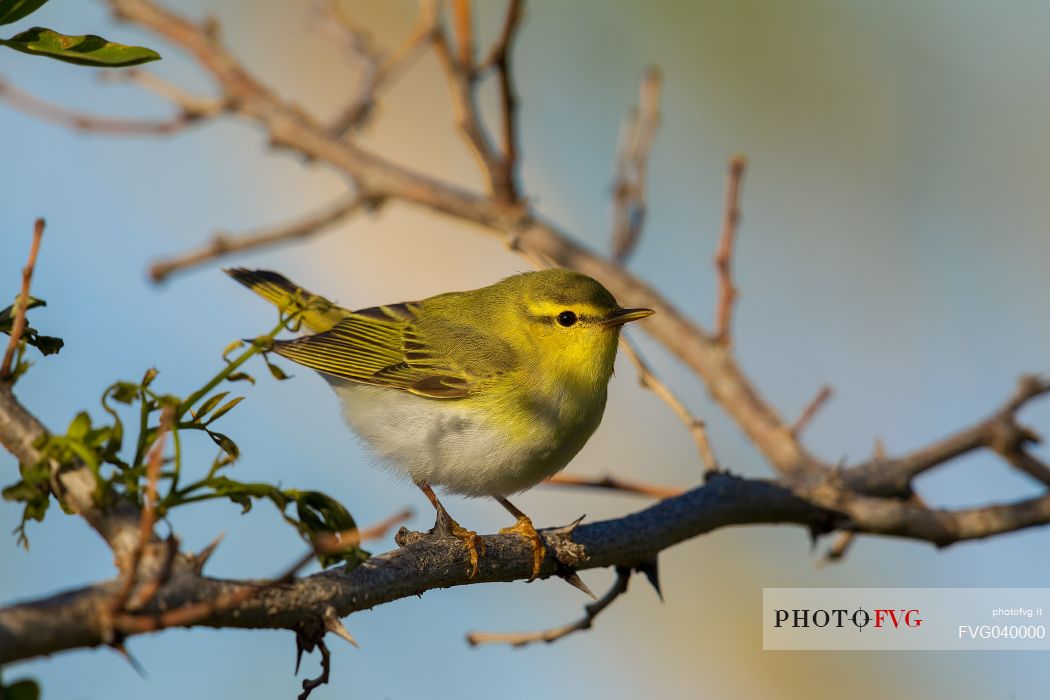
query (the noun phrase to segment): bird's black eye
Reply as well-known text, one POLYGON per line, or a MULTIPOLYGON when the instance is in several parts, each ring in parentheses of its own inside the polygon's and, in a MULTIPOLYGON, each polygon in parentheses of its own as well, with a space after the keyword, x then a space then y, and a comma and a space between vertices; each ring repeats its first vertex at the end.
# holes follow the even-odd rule
POLYGON ((575 313, 571 311, 562 311, 557 317, 557 322, 564 327, 569 327, 575 324, 578 319, 575 313))

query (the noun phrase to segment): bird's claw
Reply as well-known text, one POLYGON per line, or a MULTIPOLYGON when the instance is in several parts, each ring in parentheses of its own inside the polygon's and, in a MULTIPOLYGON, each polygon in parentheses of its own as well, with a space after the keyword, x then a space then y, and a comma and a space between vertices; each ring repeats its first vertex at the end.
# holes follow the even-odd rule
POLYGON ((471 580, 478 574, 480 555, 484 553, 484 543, 481 537, 474 531, 464 528, 448 514, 442 507, 437 513, 437 519, 435 525, 429 534, 444 537, 452 537, 461 541, 468 552, 471 570, 470 576, 471 580))
POLYGON ((546 548, 543 540, 534 527, 530 518, 526 516, 520 516, 514 526, 501 529, 500 534, 517 534, 524 538, 530 545, 533 555, 533 566, 531 574, 528 580, 530 582, 536 579, 540 572, 543 560, 546 554, 546 548))

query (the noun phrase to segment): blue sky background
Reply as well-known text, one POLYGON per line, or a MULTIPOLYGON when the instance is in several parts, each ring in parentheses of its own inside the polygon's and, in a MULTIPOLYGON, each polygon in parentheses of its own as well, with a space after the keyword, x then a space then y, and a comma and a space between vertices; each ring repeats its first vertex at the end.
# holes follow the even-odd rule
MULTIPOLYGON (((609 188, 618 127, 645 65, 660 64, 665 74, 664 120, 651 160, 649 223, 631 267, 703 323, 711 321, 715 284, 711 260, 719 224, 726 157, 739 151, 749 156, 736 269, 741 292, 735 342, 743 365, 782 414, 794 417, 825 381, 837 393, 805 434, 811 449, 830 460, 864 458, 879 435, 891 453, 909 450, 987 413, 1008 394, 1022 371, 1048 371, 1050 168, 1047 7, 1044 3, 918 2, 619 2, 534 0, 518 50, 524 182, 539 209, 593 248, 606 246, 610 224, 609 188)), ((661 557, 666 604, 639 582, 591 631, 550 647, 468 649, 465 631, 534 629, 572 620, 585 600, 559 581, 430 592, 346 619, 362 650, 334 642, 334 680, 314 697, 636 697, 644 693, 673 697, 1044 697, 1048 670, 1034 654, 778 654, 761 652, 760 589, 771 586, 1046 586, 1048 533, 1041 529, 947 549, 863 537, 843 564, 823 568, 800 529, 758 527, 718 531, 668 551, 661 557)), ((33 291, 50 303, 32 322, 68 343, 59 356, 44 360, 18 385, 21 398, 48 425, 60 430, 110 383, 158 366, 160 390, 186 394, 214 372, 227 342, 268 329, 273 313, 211 266, 156 288, 144 276, 149 261, 202 242, 214 229, 242 230, 295 216, 340 195, 340 177, 270 150, 256 128, 227 120, 166 139, 90 137, 38 122, 0 104, 0 141, 8 168, 0 196, 0 274, 13 296, 35 216, 49 221, 33 291)), ((235 263, 273 268, 350 306, 365 306, 487 284, 528 265, 473 228, 395 205, 298 247, 242 256, 235 263)), ((244 451, 234 476, 326 491, 341 499, 364 524, 412 504, 417 528, 433 519, 420 495, 372 468, 342 424, 326 383, 298 369, 292 382, 272 382, 258 365, 259 385, 232 387, 249 398, 222 422, 244 451)), ((144 679, 110 651, 78 651, 4 670, 8 679, 29 673, 43 680, 46 698, 293 697, 294 640, 288 632, 176 631, 132 640, 130 648, 150 674, 144 679)), ((312 31, 305 3, 195 2, 182 3, 188 14, 216 13, 232 49, 272 86, 312 109, 332 114, 350 95, 358 67, 338 45, 312 31)), ((602 428, 569 469, 576 473, 613 472, 669 484, 693 485, 702 471, 687 433, 659 400, 637 388, 630 365, 621 363, 602 428)), ((455 134, 439 70, 428 58, 391 93, 365 142, 405 162, 478 186, 474 164, 455 134)), ((113 575, 110 553, 82 523, 57 511, 31 530, 31 552, 0 536, 0 602, 32 598, 113 575)), ((226 532, 209 572, 221 576, 268 576, 298 557, 302 544, 264 503, 243 518, 234 505, 211 504, 176 513, 171 522, 191 550, 226 532)), ((100 84, 90 71, 4 51, 0 75, 43 97, 100 114, 163 116, 167 106, 130 88, 100 84)), ((1031 495, 1038 489, 991 458, 978 454, 922 478, 920 491, 934 505, 961 506, 1031 495)), ((54 0, 32 21, 70 33, 93 32, 162 50, 158 73, 205 93, 209 84, 175 50, 110 19, 99 4, 54 0)), ((743 475, 769 475, 767 466, 687 371, 643 338, 645 353, 705 421, 722 462, 743 475)), ((645 505, 637 498, 535 489, 518 503, 542 525, 617 516, 645 505)), ((346 2, 388 44, 412 26, 412 2, 346 2)), ((498 505, 450 498, 448 506, 462 522, 485 532, 508 524, 498 505)), ((484 2, 479 26, 493 37, 501 4, 484 2)), ((1050 427, 1050 405, 1043 401, 1023 414, 1036 427, 1050 427)), ((206 466, 215 451, 210 442, 189 446, 190 465, 206 466)), ((19 509, 0 503, 0 533, 17 525, 19 509)), ((15 462, 0 454, 2 482, 14 481, 15 462)), ((584 575, 596 591, 612 579, 606 571, 584 575)))

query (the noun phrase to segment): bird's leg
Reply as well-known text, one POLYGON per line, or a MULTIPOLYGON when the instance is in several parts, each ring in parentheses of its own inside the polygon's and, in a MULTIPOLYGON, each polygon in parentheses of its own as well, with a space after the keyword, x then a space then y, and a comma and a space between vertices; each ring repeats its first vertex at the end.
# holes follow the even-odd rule
POLYGON ((535 580, 539 574, 546 551, 545 544, 534 527, 530 518, 506 499, 501 497, 494 497, 501 505, 517 519, 516 525, 499 530, 501 534, 517 534, 524 538, 529 543, 533 553, 533 567, 529 582, 535 580))
POLYGON ((461 540, 468 551, 470 559, 471 571, 470 577, 473 578, 478 574, 479 552, 484 553, 484 543, 475 531, 469 530, 463 527, 451 517, 439 500, 430 485, 426 483, 418 483, 417 485, 427 497, 435 509, 437 518, 435 524, 430 533, 441 537, 453 537, 461 540))

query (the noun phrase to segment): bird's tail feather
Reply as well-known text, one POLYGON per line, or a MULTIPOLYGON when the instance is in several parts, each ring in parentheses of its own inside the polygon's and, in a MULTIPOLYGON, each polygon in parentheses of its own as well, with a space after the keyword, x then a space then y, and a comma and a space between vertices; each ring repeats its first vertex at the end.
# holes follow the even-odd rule
POLYGON ((297 309, 305 309, 301 317, 304 326, 315 332, 327 331, 350 313, 327 299, 309 292, 278 273, 267 270, 252 270, 244 268, 225 268, 224 271, 234 279, 283 311, 291 311, 297 309))

